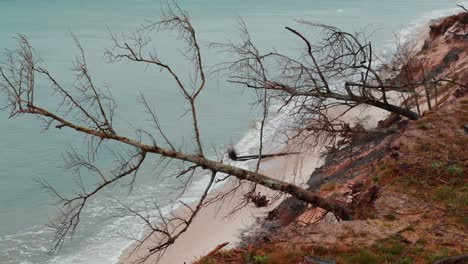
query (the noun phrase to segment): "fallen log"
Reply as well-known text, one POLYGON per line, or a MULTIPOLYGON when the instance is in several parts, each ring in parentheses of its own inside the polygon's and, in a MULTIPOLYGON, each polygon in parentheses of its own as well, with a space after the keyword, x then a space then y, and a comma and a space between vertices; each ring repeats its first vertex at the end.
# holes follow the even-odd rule
POLYGON ((212 256, 214 255, 220 250, 224 247, 228 245, 229 243, 230 242, 225 242, 217 246, 211 251, 206 255, 208 256, 212 256))
MULTIPOLYGON (((229 148, 228 151, 228 156, 231 160, 236 161, 245 161, 259 158, 259 155, 250 155, 238 156, 234 148, 229 148)), ((260 155, 260 158, 278 157, 283 156, 289 155, 300 154, 300 152, 283 152, 285 153, 280 153, 266 154, 260 155)))
POLYGON ((457 256, 454 256, 441 259, 435 262, 434 264, 461 264, 466 263, 467 260, 468 262, 468 255, 461 255, 457 256))

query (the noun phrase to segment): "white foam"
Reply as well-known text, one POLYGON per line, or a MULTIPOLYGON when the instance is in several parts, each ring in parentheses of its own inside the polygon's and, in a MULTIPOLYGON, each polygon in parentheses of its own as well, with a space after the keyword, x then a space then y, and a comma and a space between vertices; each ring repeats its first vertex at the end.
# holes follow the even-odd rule
MULTIPOLYGON (((453 8, 436 10, 424 13, 420 16, 412 21, 405 27, 399 31, 396 35, 399 40, 401 44, 409 43, 413 41, 419 41, 420 34, 426 31, 431 23, 431 21, 438 19, 461 12, 461 10, 458 6, 453 8)), ((387 56, 391 56, 396 50, 396 44, 394 38, 386 42, 383 47, 381 53, 385 59, 387 56)), ((468 0, 461 3, 462 4, 468 7, 468 0)))

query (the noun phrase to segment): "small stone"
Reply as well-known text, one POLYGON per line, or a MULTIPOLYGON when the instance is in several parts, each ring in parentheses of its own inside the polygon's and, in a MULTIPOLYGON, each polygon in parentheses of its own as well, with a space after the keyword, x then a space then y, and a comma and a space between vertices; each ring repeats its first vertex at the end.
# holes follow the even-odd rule
POLYGON ((400 146, 398 145, 393 145, 391 148, 394 150, 398 151, 399 149, 400 151, 400 146))
POLYGON ((316 257, 312 257, 306 256, 303 262, 300 263, 305 264, 313 264, 311 263, 318 264, 336 264, 336 262, 334 261, 327 260, 316 257))
POLYGON ((464 96, 465 93, 462 89, 458 88, 460 89, 456 89, 453 93, 454 97, 459 98, 463 96, 464 96))

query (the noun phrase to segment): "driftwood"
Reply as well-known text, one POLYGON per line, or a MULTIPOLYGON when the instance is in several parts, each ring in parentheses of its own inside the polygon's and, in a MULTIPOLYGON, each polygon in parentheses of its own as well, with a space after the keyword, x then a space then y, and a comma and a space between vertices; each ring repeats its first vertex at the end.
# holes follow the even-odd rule
POLYGON ((301 152, 292 152, 276 153, 270 154, 254 155, 250 155, 238 156, 234 148, 233 149, 232 147, 228 149, 228 156, 231 160, 236 161, 245 161, 249 160, 258 159, 259 157, 263 159, 263 158, 276 157, 284 156, 289 155, 298 154, 301 152))
POLYGON ((212 256, 214 255, 220 250, 229 244, 229 242, 225 242, 217 246, 211 251, 206 255, 208 256, 212 256))
POLYGON ((468 255, 461 255, 457 256, 454 256, 441 259, 435 262, 434 264, 460 264, 468 262, 468 255))

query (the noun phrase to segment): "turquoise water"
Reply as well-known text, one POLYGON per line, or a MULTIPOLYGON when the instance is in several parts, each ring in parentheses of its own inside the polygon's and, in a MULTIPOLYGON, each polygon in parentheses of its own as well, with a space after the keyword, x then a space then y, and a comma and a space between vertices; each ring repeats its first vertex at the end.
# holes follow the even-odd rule
MULTIPOLYGON (((141 231, 139 225, 124 217, 116 217, 100 222, 104 218, 118 214, 111 197, 117 197, 127 204, 136 205, 155 199, 163 206, 171 200, 171 192, 157 180, 157 175, 149 164, 143 171, 134 192, 128 195, 122 187, 117 186, 91 204, 76 238, 65 246, 57 255, 50 256, 46 254, 50 232, 45 226, 56 210, 53 197, 45 192, 33 179, 46 179, 63 193, 70 194, 76 190, 71 173, 63 168, 62 155, 67 148, 83 149, 83 141, 71 131, 63 130, 42 131, 40 121, 26 116, 9 121, 7 112, 0 112, 0 263, 113 263, 121 250, 128 244, 128 240, 122 237, 120 231, 126 230, 136 236, 141 231)), ((129 123, 137 126, 144 125, 140 107, 136 104, 137 92, 146 94, 159 113, 161 121, 173 140, 181 144, 190 145, 190 122, 182 115, 185 110, 178 92, 167 77, 155 71, 133 64, 104 64, 103 51, 111 46, 109 39, 108 28, 114 32, 130 32, 149 19, 158 19, 161 1, 135 0, 68 1, 50 0, 37 1, 27 0, 0 0, 0 49, 14 48, 16 43, 14 37, 16 33, 26 34, 45 64, 63 83, 71 84, 71 62, 76 54, 70 32, 77 35, 87 51, 89 66, 98 84, 111 90, 118 103, 118 115, 120 131, 130 135, 129 123)), ((306 19, 339 26, 347 30, 373 32, 371 39, 380 52, 391 49, 392 35, 429 19, 452 12, 459 0, 404 0, 386 1, 364 0, 302 0, 280 1, 276 0, 230 1, 187 0, 182 2, 182 6, 189 11, 202 43, 221 42, 237 38, 237 22, 241 16, 250 28, 254 40, 260 47, 293 48, 298 42, 283 30, 284 26, 296 25, 294 19, 306 19)), ((257 113, 251 106, 253 94, 229 85, 223 80, 213 76, 199 104, 203 140, 209 150, 211 145, 220 150, 227 144, 238 142, 249 128, 257 113)), ((168 59, 176 68, 184 69, 185 65, 178 52, 179 46, 172 43, 173 37, 155 39, 155 44, 164 58, 168 59)), ((226 59, 205 47, 203 51, 209 66, 226 59)), ((103 154, 102 164, 108 164, 110 157, 103 154)), ((44 96, 40 99, 45 105, 52 103, 44 96)))

